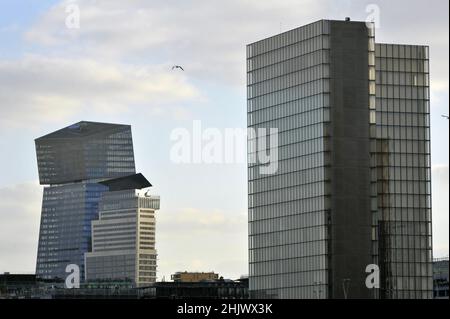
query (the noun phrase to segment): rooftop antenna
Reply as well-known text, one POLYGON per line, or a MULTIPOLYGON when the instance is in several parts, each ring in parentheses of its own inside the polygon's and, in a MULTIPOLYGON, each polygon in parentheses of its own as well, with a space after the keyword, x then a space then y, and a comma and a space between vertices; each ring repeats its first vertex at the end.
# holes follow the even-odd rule
POLYGON ((345 20, 346 22, 350 22, 351 21, 350 17, 346 17, 345 20))

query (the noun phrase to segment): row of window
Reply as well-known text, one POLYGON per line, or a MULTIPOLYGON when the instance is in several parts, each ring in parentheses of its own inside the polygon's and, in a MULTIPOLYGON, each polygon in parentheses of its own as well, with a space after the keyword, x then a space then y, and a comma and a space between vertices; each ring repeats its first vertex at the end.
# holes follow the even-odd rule
POLYGON ((247 87, 247 97, 250 99, 259 96, 291 87, 304 84, 324 78, 329 78, 329 70, 330 68, 328 64, 319 64, 321 65, 316 65, 304 70, 293 72, 261 82, 247 87))
POLYGON ((109 250, 130 250, 135 249, 135 240, 130 240, 128 241, 119 241, 112 243, 93 243, 93 251, 100 252, 100 251, 109 250))
MULTIPOLYGON (((431 236, 413 236, 393 235, 389 235, 389 240, 386 240, 383 246, 385 250, 386 249, 392 249, 392 252, 397 249, 407 249, 424 250, 428 250, 432 249, 432 241, 431 236)), ((416 256, 421 252, 415 251, 416 256)))
MULTIPOLYGON (((424 195, 410 194, 406 195, 402 194, 390 194, 388 195, 383 195, 379 196, 378 207, 381 208, 389 207, 390 208, 414 208, 425 209, 431 207, 431 195, 424 195)), ((415 219, 418 220, 424 220, 424 217, 422 215, 422 219, 415 219)), ((407 220, 409 220, 409 218, 413 218, 413 216, 409 216, 407 220)))
POLYGON ((388 181, 392 180, 401 181, 409 180, 407 181, 416 181, 423 182, 430 181, 431 177, 431 172, 429 168, 419 167, 395 167, 389 166, 391 167, 382 167, 377 169, 377 178, 380 182, 384 180, 388 181))
POLYGON ((152 272, 140 271, 139 274, 140 277, 144 277, 145 276, 150 277, 154 277, 156 276, 156 272, 152 272))
POLYGON ((286 103, 270 107, 257 110, 249 111, 247 115, 248 126, 250 127, 258 124, 264 122, 271 121, 282 118, 288 117, 293 115, 300 114, 306 115, 311 112, 321 112, 324 107, 329 108, 329 94, 319 94, 317 95, 311 96, 286 103))
POLYGON ((287 202, 256 207, 249 206, 249 220, 253 220, 251 221, 262 219, 274 218, 297 214, 301 213, 321 211, 322 210, 329 209, 330 204, 328 199, 322 195, 321 197, 311 198, 305 198, 293 201, 287 202))
MULTIPOLYGON (((249 249, 255 249, 288 245, 298 243, 302 243, 314 241, 319 241, 328 239, 328 234, 325 226, 308 227, 267 233, 260 231, 258 226, 262 226, 262 222, 258 223, 250 223, 249 227, 253 229, 251 232, 259 235, 249 236, 249 249)), ((276 220, 264 221, 268 224, 276 222, 276 220)))
POLYGON ((155 209, 159 209, 160 207, 160 198, 157 196, 154 196, 150 197, 144 197, 146 198, 140 197, 138 198, 139 208, 141 208, 141 212, 143 208, 150 209, 152 210, 148 210, 145 212, 151 213, 153 214, 155 209))
POLYGON ((139 270, 150 271, 156 271, 156 266, 139 266, 139 270))
POLYGON ((139 258, 141 259, 150 260, 156 260, 156 255, 152 254, 139 254, 139 258))
MULTIPOLYGON (((427 236, 431 234, 431 221, 425 222, 407 222, 405 218, 405 220, 398 222, 386 221, 382 221, 380 227, 383 226, 383 233, 389 235, 420 235, 427 236)), ((410 213, 414 211, 423 213, 423 210, 415 209, 404 209, 402 210, 410 213)))
MULTIPOLYGON (((304 212, 300 211, 290 211, 282 215, 281 217, 277 216, 272 216, 268 217, 258 213, 260 208, 252 209, 249 215, 249 236, 256 236, 260 233, 280 232, 292 229, 325 225, 327 222, 327 217, 328 213, 325 211, 308 211, 304 212)), ((275 205, 275 207, 281 208, 289 203, 283 203, 283 205, 275 205)), ((299 203, 297 207, 302 207, 299 203)))
MULTIPOLYGON (((330 164, 331 159, 329 153, 315 153, 299 157, 297 157, 284 160, 277 161, 273 161, 269 164, 274 168, 276 168, 276 171, 270 173, 284 174, 302 170, 315 168, 324 166, 330 164)), ((252 163, 249 164, 251 165, 248 169, 248 179, 251 180, 257 179, 271 175, 260 170, 261 166, 267 166, 267 164, 262 164, 258 163, 254 167, 252 163)))
POLYGON ((269 175, 264 178, 256 180, 252 180, 248 182, 248 193, 251 194, 275 189, 283 187, 288 187, 303 184, 307 184, 321 181, 326 180, 330 177, 326 175, 326 170, 323 168, 316 168, 312 169, 297 171, 291 173, 285 174, 269 175))
POLYGON ((385 85, 379 84, 381 85, 376 85, 376 93, 377 98, 402 99, 408 99, 417 100, 415 99, 424 100, 429 100, 430 96, 429 95, 429 87, 419 86, 394 85, 385 85))
POLYGON ((387 261, 390 263, 396 262, 411 263, 414 265, 416 263, 429 263, 432 258, 432 253, 431 249, 418 249, 396 248, 386 248, 385 253, 386 258, 387 256, 387 261))
POLYGON ((394 290, 387 292, 395 298, 404 299, 420 299, 424 298, 431 299, 433 286, 431 277, 388 277, 390 284, 389 289, 394 290))
POLYGON ((429 113, 430 109, 430 104, 429 100, 422 100, 400 99, 391 99, 376 97, 376 110, 383 112, 418 113, 429 113))
MULTIPOLYGON (((387 220, 391 222, 431 222, 431 211, 429 208, 425 209, 397 207, 394 208, 389 206, 389 207, 380 207, 379 212, 383 219, 387 220)), ((381 206, 382 206, 381 197, 379 201, 381 206)), ((429 235, 431 232, 431 227, 430 229, 429 235)))
POLYGON ((386 181, 380 180, 380 183, 377 183, 378 192, 382 197, 383 193, 389 192, 384 196, 388 196, 401 193, 406 194, 423 195, 427 194, 427 195, 431 194, 431 182, 417 181, 395 180, 388 180, 386 181))
MULTIPOLYGON (((329 92, 329 79, 320 79, 300 85, 273 92, 253 98, 248 100, 251 106, 251 110, 257 110, 263 108, 285 103, 302 98, 315 95, 320 94, 324 92, 329 92)), ((325 105, 329 104, 329 101, 325 101, 325 105)))
POLYGON ((409 45, 387 44, 379 44, 377 43, 375 47, 375 52, 377 57, 397 58, 418 59, 429 59, 429 48, 426 46, 409 45))
POLYGON ((318 65, 325 64, 329 64, 329 50, 319 50, 303 55, 294 57, 294 58, 277 63, 265 66, 247 73, 247 85, 251 85, 278 77, 283 76, 290 73, 296 72, 313 67, 318 65))
POLYGON ((291 201, 303 198, 310 198, 322 196, 330 194, 330 184, 323 182, 316 182, 308 184, 282 188, 248 195, 249 207, 255 207, 289 201, 291 201))
MULTIPOLYGON (((408 167, 425 168, 429 168, 430 164, 430 154, 404 153, 400 153, 396 152, 390 153, 388 152, 389 148, 387 145, 382 145, 376 150, 379 152, 374 155, 372 152, 371 161, 371 165, 372 169, 387 169, 389 166, 394 167, 408 167)), ((381 179, 388 179, 388 171, 384 171, 383 174, 386 176, 381 179)), ((374 177, 374 182, 376 179, 374 177)))
POLYGON ((156 276, 155 274, 154 276, 146 277, 143 276, 139 277, 139 282, 144 283, 150 283, 155 282, 156 278, 155 276, 156 276))
MULTIPOLYGON (((312 275, 314 272, 327 269, 327 256, 323 255, 314 256, 299 258, 295 258, 282 260, 264 261, 256 263, 249 263, 249 274, 251 278, 250 285, 257 279, 257 276, 265 276, 273 274, 282 272, 287 273, 294 273, 307 272, 312 275), (281 268, 284 271, 280 271, 281 268)), ((323 283, 327 283, 324 279, 323 283)))
POLYGON ((329 21, 321 20, 295 29, 254 43, 247 46, 247 57, 251 57, 285 46, 317 36, 321 34, 329 34, 330 30, 329 21))
POLYGON ((375 66, 377 71, 384 71, 405 72, 420 73, 424 73, 429 74, 429 60, 422 60, 399 58, 400 59, 388 58, 381 58, 377 56, 375 66))
POLYGON ((276 147, 272 147, 268 149, 264 149, 254 153, 250 153, 248 156, 248 163, 258 163, 257 160, 265 159, 266 154, 272 154, 272 159, 275 160, 280 161, 292 158, 304 156, 307 154, 311 154, 319 152, 325 152, 328 148, 328 139, 314 139, 307 141, 295 143, 283 146, 276 147))
POLYGON ((131 243, 135 243, 135 236, 126 235, 120 234, 120 236, 115 235, 109 236, 95 237, 93 240, 93 245, 97 246, 104 245, 104 243, 107 243, 113 245, 117 243, 124 242, 131 243))
POLYGON ((428 160, 427 157, 430 152, 430 141, 418 140, 403 140, 397 139, 393 140, 389 139, 383 140, 385 141, 380 140, 376 145, 377 146, 376 151, 380 154, 379 158, 384 161, 386 157, 390 157, 390 164, 400 166, 401 162, 395 161, 401 158, 397 157, 401 155, 406 155, 417 156, 417 162, 423 164, 418 167, 426 164, 418 161, 428 160), (388 154, 385 157, 384 154, 388 154))
POLYGON ((404 276, 418 277, 422 276, 423 277, 428 277, 432 276, 432 263, 430 262, 423 263, 417 262, 412 263, 398 262, 393 262, 389 264, 388 271, 390 275, 394 277, 401 276, 406 277, 404 276))
POLYGON ((263 248, 257 249, 253 249, 249 250, 249 259, 250 263, 257 262, 289 258, 294 258, 327 254, 327 250, 326 241, 312 241, 310 242, 298 243, 281 246, 263 248))
POLYGON ((105 223, 99 220, 100 221, 93 221, 92 225, 94 230, 95 231, 99 231, 109 229, 113 230, 118 229, 122 229, 122 228, 126 229, 130 229, 132 227, 136 227, 136 223, 135 219, 133 218, 135 220, 130 221, 127 220, 126 222, 124 221, 116 223, 117 222, 111 223, 105 223))
MULTIPOLYGON (((324 286, 327 282, 327 270, 316 270, 318 271, 308 272, 280 273, 271 274, 263 276, 252 277, 253 284, 252 288, 257 289, 262 289, 273 288, 271 289, 283 288, 283 290, 287 289, 290 287, 301 287, 308 286, 312 288, 318 293, 319 289, 326 290, 326 286, 324 286)), ((318 298, 317 296, 314 298, 318 298)))
MULTIPOLYGON (((260 133, 256 130, 255 138, 249 138, 248 143, 248 150, 249 154, 253 153, 257 151, 267 150, 272 148, 276 149, 280 146, 297 143, 303 141, 314 140, 328 135, 327 125, 323 123, 319 123, 301 127, 279 132, 276 130, 269 130, 269 134, 267 134, 267 130, 263 129, 266 135, 260 133), (270 137, 269 141, 274 143, 268 143, 268 137, 270 137)), ((286 118, 286 122, 290 122, 289 118, 286 118)), ((292 122, 292 126, 296 125, 292 122)))
POLYGON ((142 236, 141 235, 140 240, 153 240, 156 238, 152 236, 142 236))
POLYGON ((377 71, 376 74, 376 85, 391 85, 414 86, 429 86, 429 78, 428 74, 420 73, 395 72, 388 71, 377 71))
MULTIPOLYGON (((307 112, 299 113, 286 117, 276 119, 272 119, 266 122, 258 124, 252 125, 255 133, 261 133, 256 135, 256 137, 264 137, 264 133, 270 132, 269 129, 273 128, 277 128, 277 134, 280 134, 282 132, 312 125, 316 124, 320 124, 325 121, 327 123, 330 119, 330 108, 321 108, 307 112), (263 129, 262 132, 258 130, 263 129)), ((249 139, 251 140, 253 136, 250 134, 249 139)))
POLYGON ((249 59, 247 59, 247 73, 257 69, 264 67, 268 65, 274 64, 302 55, 306 54, 323 49, 329 49, 329 36, 325 35, 319 35, 319 36, 304 40, 304 41, 297 42, 290 45, 274 49, 274 50, 259 55, 249 59))
MULTIPOLYGON (((390 140, 409 140, 430 141, 430 130, 428 126, 418 127, 419 126, 414 127, 410 126, 379 125, 376 130, 377 139, 379 139, 381 144, 385 143, 384 144, 389 147, 391 145, 390 140), (384 142, 382 143, 382 139, 384 142)), ((395 144, 393 144, 395 150, 395 144)), ((424 120, 427 121, 427 119, 424 120)))

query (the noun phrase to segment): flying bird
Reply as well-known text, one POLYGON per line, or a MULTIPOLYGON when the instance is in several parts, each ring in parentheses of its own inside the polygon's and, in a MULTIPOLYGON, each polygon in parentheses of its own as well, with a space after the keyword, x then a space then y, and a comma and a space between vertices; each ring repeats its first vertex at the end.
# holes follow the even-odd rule
POLYGON ((182 67, 179 65, 174 65, 172 68, 172 70, 177 69, 182 69, 180 70, 184 71, 183 67, 182 67))
POLYGON ((447 119, 448 120, 449 120, 449 116, 447 115, 440 115, 443 117, 447 119))

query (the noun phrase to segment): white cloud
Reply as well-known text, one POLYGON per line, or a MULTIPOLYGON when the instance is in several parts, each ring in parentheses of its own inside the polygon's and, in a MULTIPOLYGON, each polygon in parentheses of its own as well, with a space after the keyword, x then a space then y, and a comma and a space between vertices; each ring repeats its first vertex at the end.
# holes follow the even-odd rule
POLYGON ((6 272, 17 273, 34 273, 35 269, 39 231, 40 214, 40 210, 42 198, 42 187, 37 182, 27 182, 8 187, 0 188, 0 258, 0 273, 6 272))
POLYGON ((81 29, 68 29, 64 25, 66 1, 61 2, 43 15, 39 20, 25 35, 26 39, 32 42, 51 47, 55 50, 62 49, 67 54, 86 55, 117 60, 132 57, 167 63, 183 64, 191 77, 197 77, 203 80, 216 82, 224 80, 229 83, 245 84, 245 44, 279 32, 279 23, 283 21, 284 27, 294 27, 311 21, 312 16, 318 16, 324 4, 314 0, 305 0, 301 1, 291 0, 279 2, 261 0, 195 1, 152 1, 136 0, 132 1, 78 0, 81 18, 81 29))
POLYGON ((381 0, 366 1, 354 0, 341 1, 321 0, 285 0, 281 1, 263 0, 194 0, 190 1, 162 0, 149 1, 143 0, 122 1, 102 0, 78 0, 74 2, 80 7, 81 25, 80 29, 67 29, 65 25, 67 0, 60 2, 43 15, 25 35, 26 39, 33 43, 49 46, 66 54, 87 55, 91 57, 117 59, 134 57, 139 60, 147 60, 183 64, 189 72, 189 76, 208 81, 224 81, 242 86, 245 82, 245 45, 268 36, 323 18, 340 19, 349 16, 356 20, 364 20, 367 16, 366 5, 374 3, 380 7, 381 28, 377 31, 378 41, 420 44, 430 44, 433 61, 432 66, 432 75, 435 79, 436 89, 448 87, 448 16, 443 13, 448 11, 448 4, 435 0, 425 7, 421 1, 400 1, 396 2, 381 0), (418 18, 421 22, 419 26, 416 22, 418 18))
POLYGON ((47 122, 62 122, 71 115, 88 111, 94 113, 106 114, 127 112, 133 109, 140 114, 163 111, 176 113, 180 113, 180 102, 202 100, 200 92, 188 82, 183 74, 170 72, 170 67, 165 65, 142 67, 117 63, 113 64, 103 63, 89 59, 70 59, 29 55, 19 60, 0 61, 0 98, 1 112, 0 123, 10 126, 21 125, 41 125, 47 122))

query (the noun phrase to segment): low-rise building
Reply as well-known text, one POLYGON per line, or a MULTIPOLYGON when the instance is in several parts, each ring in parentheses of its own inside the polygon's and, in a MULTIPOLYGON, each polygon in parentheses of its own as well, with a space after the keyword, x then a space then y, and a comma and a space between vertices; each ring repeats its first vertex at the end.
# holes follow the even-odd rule
POLYGON ((184 271, 186 272, 176 272, 175 274, 171 275, 171 279, 175 282, 198 282, 205 281, 218 280, 220 276, 216 273, 212 272, 190 272, 184 271))
POLYGON ((445 258, 435 259, 433 262, 433 291, 434 299, 449 299, 449 257, 445 258))

